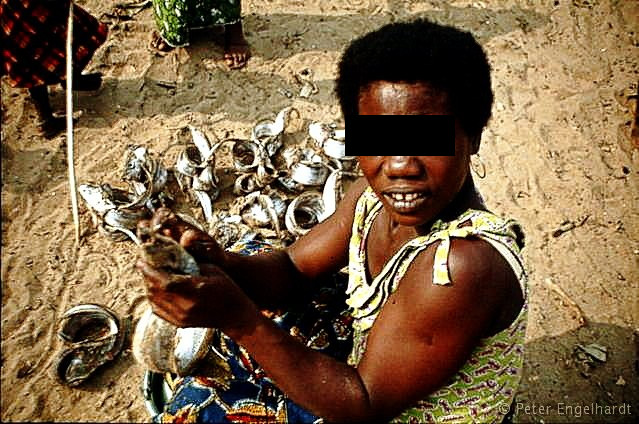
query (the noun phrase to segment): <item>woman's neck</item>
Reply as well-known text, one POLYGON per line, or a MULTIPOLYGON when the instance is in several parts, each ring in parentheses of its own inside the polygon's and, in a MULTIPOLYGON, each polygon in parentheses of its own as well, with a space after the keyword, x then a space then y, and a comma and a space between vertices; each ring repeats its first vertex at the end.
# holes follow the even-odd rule
POLYGON ((416 229, 418 234, 425 234, 429 232, 434 222, 438 220, 451 221, 455 219, 469 209, 487 210, 482 198, 475 186, 472 176, 469 174, 457 195, 450 204, 443 209, 435 218, 416 229))
POLYGON ((486 210, 486 207, 481 196, 477 190, 471 175, 469 174, 458 194, 448 206, 440 213, 438 218, 446 221, 454 219, 467 210, 472 209, 486 210))

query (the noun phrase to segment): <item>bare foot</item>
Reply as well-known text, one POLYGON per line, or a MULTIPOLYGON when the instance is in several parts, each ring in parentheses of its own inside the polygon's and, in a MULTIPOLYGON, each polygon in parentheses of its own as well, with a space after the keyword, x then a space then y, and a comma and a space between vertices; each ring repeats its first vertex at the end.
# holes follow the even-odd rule
POLYGON ((46 85, 34 86, 36 87, 29 88, 29 92, 37 112, 38 116, 40 131, 45 138, 50 139, 54 137, 64 130, 66 125, 66 119, 63 117, 54 116, 52 110, 49 100, 48 93, 48 89, 46 85))
POLYGON ((52 139, 60 133, 66 128, 66 117, 57 117, 51 116, 49 119, 43 120, 40 124, 40 129, 43 136, 48 139, 52 139))
POLYGON ((168 44, 161 36, 157 30, 153 30, 150 37, 149 48, 157 52, 161 53, 165 53, 173 50, 173 47, 168 44))
POLYGON ((245 66, 251 55, 249 45, 244 37, 241 20, 237 23, 226 26, 224 36, 224 60, 229 69, 239 69, 245 66))

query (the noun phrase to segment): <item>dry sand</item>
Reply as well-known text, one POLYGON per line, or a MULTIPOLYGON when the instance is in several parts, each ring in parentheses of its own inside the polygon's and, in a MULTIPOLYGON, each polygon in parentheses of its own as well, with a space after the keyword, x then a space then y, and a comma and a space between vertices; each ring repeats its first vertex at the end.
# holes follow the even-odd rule
MULTIPOLYGON (((168 146, 185 124, 193 124, 211 135, 246 137, 256 120, 271 117, 284 106, 295 105, 303 118, 288 129, 287 137, 301 139, 310 120, 328 122, 341 118, 332 90, 337 61, 348 40, 390 21, 420 16, 472 30, 486 49, 493 67, 494 116, 484 134, 481 152, 487 175, 478 182, 491 210, 520 219, 526 231, 531 304, 527 337, 525 374, 518 397, 518 422, 637 422, 639 403, 638 371, 639 285, 639 140, 630 137, 639 74, 639 2, 579 0, 537 1, 388 1, 252 0, 244 1, 245 31, 254 55, 244 70, 230 72, 222 64, 219 36, 201 35, 191 46, 160 57, 146 48, 154 25, 149 7, 127 19, 114 17, 116 1, 78 0, 79 4, 110 24, 110 36, 87 69, 104 73, 104 86, 97 92, 74 95, 75 108, 83 113, 75 127, 77 180, 118 184, 124 153, 128 144, 141 144, 158 153, 168 146), (576 345, 596 343, 607 347, 607 361, 588 368, 575 353, 576 345), (308 98, 301 98, 294 74, 304 68, 312 69, 320 92, 308 98), (617 406, 616 413, 592 415, 584 409, 587 405, 617 406), (552 234, 566 222, 581 224, 561 234, 552 234), (630 405, 632 415, 619 413, 622 404, 630 405), (569 413, 561 404, 583 408, 569 413)), ((139 386, 143 370, 134 360, 129 349, 75 390, 55 383, 50 372, 61 343, 56 334, 59 316, 73 304, 91 302, 104 304, 123 316, 138 313, 144 289, 133 267, 136 255, 133 242, 115 243, 94 229, 87 209, 81 204, 82 245, 75 251, 66 168, 66 144, 64 134, 48 142, 37 134, 34 109, 25 90, 12 89, 2 80, 2 421, 148 421, 139 386)), ((64 92, 56 87, 51 99, 55 110, 64 111, 64 92)))

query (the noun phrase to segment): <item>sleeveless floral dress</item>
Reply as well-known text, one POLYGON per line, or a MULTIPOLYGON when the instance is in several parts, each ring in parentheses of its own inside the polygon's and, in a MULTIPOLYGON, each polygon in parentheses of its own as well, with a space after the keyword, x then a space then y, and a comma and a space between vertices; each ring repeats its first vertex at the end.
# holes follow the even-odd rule
POLYGON ((432 284, 449 285, 450 281, 447 262, 451 238, 477 237, 489 243, 506 259, 519 280, 524 298, 524 304, 518 316, 509 327, 493 336, 482 339, 462 368, 442 387, 395 418, 392 422, 501 422, 512 402, 521 377, 523 350, 528 305, 527 278, 520 253, 523 243, 523 235, 516 221, 504 219, 485 211, 469 209, 451 222, 435 221, 429 234, 410 240, 389 260, 376 278, 370 284, 366 278, 366 260, 365 249, 367 237, 375 218, 382 209, 382 204, 369 186, 357 202, 349 248, 349 279, 347 291, 347 303, 351 309, 353 320, 353 348, 348 359, 349 364, 357 366, 364 353, 369 332, 389 296, 394 292, 409 266, 418 254, 434 243, 439 243, 436 249, 432 284))

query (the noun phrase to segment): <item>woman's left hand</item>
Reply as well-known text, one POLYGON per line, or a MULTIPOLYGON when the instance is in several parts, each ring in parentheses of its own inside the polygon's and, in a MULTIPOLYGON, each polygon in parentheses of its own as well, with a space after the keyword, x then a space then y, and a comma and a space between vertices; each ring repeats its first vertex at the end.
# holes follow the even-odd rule
POLYGON ((136 266, 142 272, 147 288, 147 295, 152 305, 154 313, 175 325, 179 327, 210 327, 217 328, 225 332, 231 331, 238 332, 250 331, 260 313, 255 305, 221 268, 211 264, 200 264, 201 275, 197 276, 170 273, 153 267, 140 259, 136 266))

